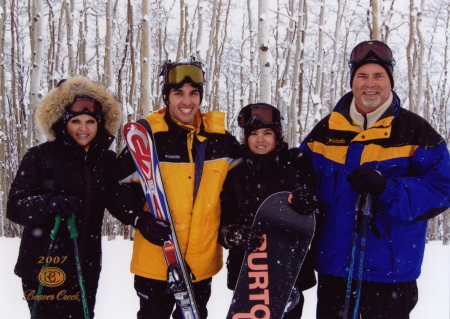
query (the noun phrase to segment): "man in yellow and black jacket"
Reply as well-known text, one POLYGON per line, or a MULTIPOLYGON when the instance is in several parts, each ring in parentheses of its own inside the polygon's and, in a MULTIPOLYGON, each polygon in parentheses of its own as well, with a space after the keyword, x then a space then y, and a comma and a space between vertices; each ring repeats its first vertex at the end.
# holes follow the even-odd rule
POLYGON ((401 107, 399 98, 392 89, 394 84, 392 73, 395 62, 389 47, 380 41, 365 41, 356 46, 351 53, 350 63, 352 91, 341 98, 333 112, 318 123, 300 146, 310 158, 317 173, 317 193, 320 202, 327 207, 321 226, 316 230, 314 247, 315 265, 318 275, 318 293, 317 318, 342 318, 347 297, 351 296, 349 304, 352 313, 355 301, 347 289, 351 285, 351 292, 355 291, 355 279, 363 278, 359 306, 360 318, 408 318, 418 299, 416 280, 419 276, 424 254, 427 220, 445 211, 450 205, 450 160, 445 141, 423 118, 401 107), (362 227, 354 226, 361 221, 355 222, 355 205, 358 196, 371 194, 373 201, 371 216, 364 241, 365 253, 360 252, 360 246, 354 247, 352 238, 355 228, 361 243, 362 227), (354 258, 353 274, 348 272, 353 250, 354 258), (363 269, 359 272, 357 263, 363 259, 363 269))
MULTIPOLYGON (((199 62, 192 60, 186 63, 165 62, 162 68, 163 84, 163 97, 166 107, 149 115, 146 119, 151 125, 165 189, 182 253, 195 278, 193 285, 194 293, 201 318, 206 318, 207 312, 206 305, 211 293, 211 278, 220 271, 223 264, 222 248, 217 242, 220 217, 220 192, 228 171, 239 163, 241 156, 239 144, 235 138, 225 131, 225 113, 214 111, 203 115, 199 110, 203 93, 203 71, 199 62)), ((121 221, 127 224, 132 224, 136 229, 131 267, 131 272, 135 274, 135 288, 140 299, 140 308, 137 318, 169 318, 173 312, 173 318, 182 318, 179 310, 174 310, 174 296, 167 291, 167 267, 161 247, 170 232, 168 222, 157 219, 151 216, 147 205, 143 208, 142 190, 130 183, 124 193, 135 192, 127 198, 140 204, 127 216, 122 216, 121 221)), ((118 177, 123 181, 134 182, 138 180, 129 150, 126 147, 118 158, 121 169, 118 177)))

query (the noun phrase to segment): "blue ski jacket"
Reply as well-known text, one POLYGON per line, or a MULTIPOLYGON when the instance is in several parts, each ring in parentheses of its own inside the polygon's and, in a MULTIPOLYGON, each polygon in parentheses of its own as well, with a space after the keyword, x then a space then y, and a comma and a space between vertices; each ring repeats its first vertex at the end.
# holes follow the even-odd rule
MULTIPOLYGON (((427 220, 443 212, 449 207, 450 187, 450 159, 446 144, 440 135, 423 118, 401 107, 399 97, 393 91, 393 102, 379 120, 367 130, 360 132, 353 124, 348 112, 354 95, 349 91, 338 103, 332 113, 320 121, 302 143, 300 147, 305 151, 318 175, 317 192, 319 199, 327 208, 320 228, 316 230, 316 240, 314 248, 316 270, 321 274, 328 274, 347 278, 352 246, 352 238, 355 221, 355 205, 357 194, 346 180, 348 174, 358 167, 369 167, 377 170, 387 178, 387 185, 385 191, 373 201, 372 214, 367 233, 362 280, 390 283, 412 281, 419 277, 424 254, 427 224, 427 220)), ((357 278, 357 264, 360 259, 359 244, 356 248, 355 265, 353 277, 357 278)))

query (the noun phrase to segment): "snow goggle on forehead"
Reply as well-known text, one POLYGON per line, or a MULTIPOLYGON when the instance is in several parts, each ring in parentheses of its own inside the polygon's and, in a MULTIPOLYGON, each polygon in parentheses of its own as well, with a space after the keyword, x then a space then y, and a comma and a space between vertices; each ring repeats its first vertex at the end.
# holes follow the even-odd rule
POLYGON ((178 64, 166 71, 165 78, 165 84, 175 84, 182 83, 188 76, 191 80, 193 84, 201 84, 204 82, 203 71, 200 67, 192 64, 178 64))
POLYGON ((95 113, 100 112, 100 107, 98 102, 93 99, 89 97, 76 97, 74 101, 69 107, 70 111, 78 113, 79 112, 83 112, 86 108, 90 113, 95 113))
POLYGON ((381 60, 394 66, 395 64, 395 60, 393 57, 391 49, 387 45, 380 41, 366 41, 357 45, 352 51, 350 57, 349 66, 351 67, 356 64, 368 58, 371 53, 375 55, 375 57, 381 60))
POLYGON ((238 124, 240 128, 250 127, 257 121, 264 125, 280 124, 283 119, 280 114, 279 110, 272 106, 263 104, 252 104, 248 105, 241 110, 238 116, 238 124))

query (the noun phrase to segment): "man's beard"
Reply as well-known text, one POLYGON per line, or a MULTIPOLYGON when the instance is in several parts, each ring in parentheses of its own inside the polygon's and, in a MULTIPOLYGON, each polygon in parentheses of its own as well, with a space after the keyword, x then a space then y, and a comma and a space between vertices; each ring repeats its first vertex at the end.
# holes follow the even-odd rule
POLYGON ((376 99, 374 101, 373 99, 369 100, 362 98, 361 101, 366 108, 375 108, 379 106, 381 102, 381 97, 378 95, 376 99))

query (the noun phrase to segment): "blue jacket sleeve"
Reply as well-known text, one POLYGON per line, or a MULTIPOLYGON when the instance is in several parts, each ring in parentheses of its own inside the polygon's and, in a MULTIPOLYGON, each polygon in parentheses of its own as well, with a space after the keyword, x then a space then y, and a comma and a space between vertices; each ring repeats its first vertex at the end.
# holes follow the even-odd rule
POLYGON ((432 218, 446 210, 450 205, 450 157, 445 142, 428 150, 419 147, 416 151, 412 158, 411 173, 406 177, 388 177, 386 191, 378 198, 382 204, 384 212, 395 217, 405 220, 423 220, 432 218))

